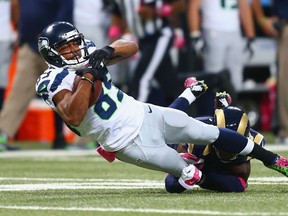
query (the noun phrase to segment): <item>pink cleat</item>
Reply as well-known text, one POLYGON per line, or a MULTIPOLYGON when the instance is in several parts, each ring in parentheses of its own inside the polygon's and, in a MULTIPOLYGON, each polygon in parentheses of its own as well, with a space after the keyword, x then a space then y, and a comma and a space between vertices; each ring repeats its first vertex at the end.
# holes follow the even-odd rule
POLYGON ((282 157, 278 155, 273 165, 268 166, 268 168, 270 168, 277 171, 281 173, 287 177, 288 177, 288 158, 284 157, 282 157))
POLYGON ((197 82, 197 79, 194 77, 190 77, 186 79, 184 83, 184 87, 187 88, 193 85, 197 82))
POLYGON ((199 81, 194 77, 190 77, 186 79, 184 83, 184 87, 186 88, 190 88, 190 89, 192 93, 195 97, 196 98, 200 97, 203 94, 207 91, 208 87, 205 83, 204 80, 199 81))

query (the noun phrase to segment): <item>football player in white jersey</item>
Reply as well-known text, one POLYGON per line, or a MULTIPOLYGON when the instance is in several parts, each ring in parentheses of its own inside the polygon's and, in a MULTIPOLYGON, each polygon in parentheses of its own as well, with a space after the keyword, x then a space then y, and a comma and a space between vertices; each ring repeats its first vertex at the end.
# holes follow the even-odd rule
MULTIPOLYGON (((231 130, 210 125, 201 122, 180 111, 174 109, 156 106, 151 104, 143 103, 137 101, 114 86, 106 66, 129 58, 137 52, 138 48, 136 43, 123 40, 118 40, 100 49, 96 49, 94 43, 88 40, 71 24, 66 22, 55 22, 45 28, 38 39, 39 51, 49 67, 38 79, 36 85, 36 91, 51 108, 58 112, 68 126, 80 136, 90 136, 101 145, 104 152, 114 156, 119 160, 145 168, 171 173, 179 178, 179 184, 186 189, 191 189, 194 184, 201 180, 202 173, 195 166, 187 164, 178 154, 175 150, 170 148, 166 144, 179 143, 201 143, 207 145, 212 143, 224 151, 246 155, 252 155, 273 169, 280 170, 282 174, 287 175, 287 165, 278 162, 284 160, 273 153, 267 152, 263 158, 263 150, 245 137, 231 130), (102 91, 97 101, 89 108, 89 99, 96 80, 102 80, 102 91), (72 93, 73 84, 75 76, 80 76, 81 80, 76 91, 72 93), (233 146, 220 144, 233 141, 233 146)), ((208 89, 203 81, 197 81, 182 93, 189 102, 193 101, 208 89)))

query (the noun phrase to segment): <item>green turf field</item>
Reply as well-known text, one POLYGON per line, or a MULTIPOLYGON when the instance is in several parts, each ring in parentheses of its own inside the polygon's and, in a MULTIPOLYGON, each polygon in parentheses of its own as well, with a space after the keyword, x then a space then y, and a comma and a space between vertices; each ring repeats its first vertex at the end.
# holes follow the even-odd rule
MULTIPOLYGON (((130 216, 139 215, 144 216, 159 215, 213 215, 244 216, 249 215, 274 216, 288 215, 288 179, 280 174, 266 168, 259 162, 253 161, 251 178, 247 192, 241 194, 231 193, 218 193, 196 188, 192 191, 181 194, 169 194, 165 192, 163 180, 167 174, 148 170, 117 161, 110 164, 93 151, 52 151, 48 150, 24 151, 14 153, 8 152, 0 153, 0 216, 52 216, 68 216, 97 215, 106 216, 111 215, 130 216)), ((278 152, 288 156, 288 151, 278 152)))

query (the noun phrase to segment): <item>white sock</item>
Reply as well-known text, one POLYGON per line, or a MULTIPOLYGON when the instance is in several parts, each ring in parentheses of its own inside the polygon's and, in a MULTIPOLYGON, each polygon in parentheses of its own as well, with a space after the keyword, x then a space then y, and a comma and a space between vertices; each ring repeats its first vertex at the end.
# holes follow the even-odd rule
POLYGON ((196 99, 196 98, 191 91, 190 88, 186 88, 179 97, 179 98, 181 97, 185 98, 189 101, 189 105, 195 101, 196 99))

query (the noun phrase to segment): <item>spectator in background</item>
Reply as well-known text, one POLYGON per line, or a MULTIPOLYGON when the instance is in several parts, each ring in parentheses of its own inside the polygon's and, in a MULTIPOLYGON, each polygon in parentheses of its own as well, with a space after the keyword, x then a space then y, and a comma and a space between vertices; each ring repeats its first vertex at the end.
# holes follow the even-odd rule
POLYGON ((175 98, 178 93, 177 90, 177 72, 172 62, 170 54, 170 50, 172 46, 173 38, 173 32, 170 20, 169 19, 176 10, 176 3, 182 4, 182 0, 176 1, 146 1, 134 0, 118 1, 116 0, 114 6, 112 21, 116 21, 117 24, 112 23, 111 28, 118 32, 126 33, 125 38, 128 36, 127 32, 129 32, 135 37, 139 44, 140 49, 140 53, 138 61, 133 73, 133 78, 129 80, 130 84, 129 89, 130 94, 139 101, 153 103, 159 105, 168 106, 170 100, 175 98), (117 26, 122 18, 121 26, 117 26), (150 92, 154 89, 153 93, 150 92))
MULTIPOLYGON (((4 100, 4 96, 7 85, 8 80, 9 68, 12 57, 13 47, 13 36, 14 36, 12 28, 12 21, 11 23, 12 16, 14 16, 16 12, 14 6, 13 8, 11 2, 12 1, 9 0, 5 1, 0 1, 0 15, 1 13, 0 22, 0 56, 0 109, 1 111, 4 100)), ((8 145, 1 145, 0 143, 0 151, 9 150, 13 150, 14 148, 12 146, 8 145)), ((0 142, 1 144, 1 139, 0 142)))
POLYGON ((93 41, 97 47, 103 47, 106 43, 107 45, 108 40, 106 39, 104 22, 105 14, 103 8, 103 1, 101 0, 87 0, 83 1, 79 0, 74 0, 73 21, 78 30, 84 34, 86 38, 93 41))
POLYGON ((267 35, 274 36, 277 40, 277 60, 278 66, 277 89, 277 112, 279 116, 279 133, 278 131, 279 138, 278 142, 288 145, 288 87, 287 83, 288 77, 288 0, 276 0, 272 1, 272 17, 269 18, 264 15, 263 9, 261 5, 260 0, 253 0, 253 8, 256 19, 263 30, 267 35))
POLYGON ((0 22, 0 54, 1 52, 0 59, 0 111, 2 108, 4 97, 5 90, 7 86, 8 79, 8 75, 10 62, 12 58, 13 44, 13 35, 14 37, 12 26, 12 14, 15 12, 12 7, 11 2, 12 1, 9 0, 5 1, 0 1, 0 15, 1 13, 0 22))
MULTIPOLYGON (((45 26, 52 22, 63 20, 70 22, 72 22, 73 8, 73 0, 49 0, 12 0, 12 4, 19 8, 19 14, 15 16, 13 21, 18 31, 19 39, 19 50, 17 60, 17 69, 12 89, 8 97, 3 106, 0 117, 0 140, 2 146, 7 146, 8 138, 13 138, 17 132, 21 123, 24 118, 30 102, 35 96, 35 91, 34 86, 37 79, 42 72, 48 67, 39 54, 38 49, 37 40, 39 35, 45 26)), ((55 113, 56 119, 55 124, 56 136, 53 145, 54 150, 64 148, 66 144, 63 133, 63 123, 59 117, 55 113)))
POLYGON ((242 24, 246 39, 246 47, 251 53, 251 46, 255 36, 254 28, 251 10, 247 0, 212 0, 189 0, 188 13, 188 21, 192 43, 195 49, 199 51, 203 48, 203 57, 204 71, 207 72, 218 73, 224 70, 229 70, 231 81, 236 91, 241 90, 243 82, 243 73, 245 42, 242 36, 241 26, 242 24), (204 41, 204 49, 202 45, 204 41), (199 15, 202 11, 202 16, 199 15))

